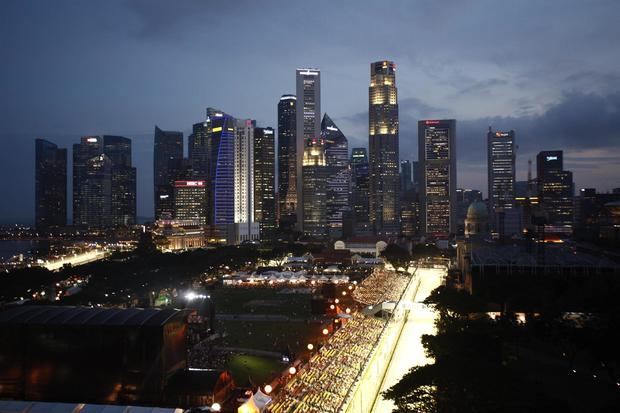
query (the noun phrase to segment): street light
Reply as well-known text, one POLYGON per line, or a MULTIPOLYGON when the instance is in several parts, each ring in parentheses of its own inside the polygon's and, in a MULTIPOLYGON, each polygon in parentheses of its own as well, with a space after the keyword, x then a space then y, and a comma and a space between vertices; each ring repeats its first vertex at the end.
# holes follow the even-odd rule
POLYGON ((221 407, 219 403, 216 402, 211 405, 211 410, 217 412, 221 411, 221 407))
POLYGON ((270 394, 271 393, 273 389, 271 385, 267 384, 269 385, 264 386, 264 390, 266 394, 270 394))
POLYGON ((340 302, 338 298, 336 298, 335 301, 336 305, 337 304, 340 302))
POLYGON ((288 371, 290 373, 288 374, 294 375, 297 371, 295 367, 293 366, 291 366, 288 371))
POLYGON ((307 345, 307 349, 311 351, 312 351, 314 347, 313 344, 312 345, 311 343, 307 345))
POLYGON ((350 308, 346 308, 345 312, 348 314, 350 314, 351 311, 350 308))
POLYGON ((327 335, 329 332, 330 331, 326 328, 325 327, 322 331, 323 335, 327 335))
POLYGON ((335 309, 335 305, 333 304, 331 304, 330 307, 331 310, 334 310, 335 309))
POLYGON ((346 291, 342 291, 342 295, 345 296, 346 296, 346 291))

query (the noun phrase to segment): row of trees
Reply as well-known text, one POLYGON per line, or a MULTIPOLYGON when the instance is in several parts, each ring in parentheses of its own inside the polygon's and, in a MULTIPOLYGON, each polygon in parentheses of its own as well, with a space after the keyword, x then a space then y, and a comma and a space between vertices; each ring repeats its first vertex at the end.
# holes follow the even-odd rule
POLYGON ((617 379, 614 369, 618 361, 612 349, 618 342, 617 326, 607 320, 602 329, 600 322, 575 328, 554 317, 539 316, 531 319, 525 324, 519 323, 509 314, 505 314, 496 322, 484 314, 486 303, 464 292, 443 286, 435 290, 424 302, 438 312, 437 335, 424 335, 422 341, 428 356, 434 359, 434 363, 413 368, 395 385, 385 392, 385 397, 393 400, 397 407, 395 412, 461 412, 514 412, 583 411, 584 404, 588 411, 613 411, 620 401, 614 386, 617 379), (593 380, 592 374, 571 376, 576 352, 582 352, 581 356, 607 367, 607 376, 593 380), (564 353, 546 353, 542 348, 562 349, 564 353), (587 394, 591 390, 579 380, 590 380, 594 394, 587 394), (572 386, 583 390, 586 394, 567 391, 572 386), (542 366, 546 367, 545 374, 536 370, 542 366), (601 333, 607 343, 600 343, 601 333))

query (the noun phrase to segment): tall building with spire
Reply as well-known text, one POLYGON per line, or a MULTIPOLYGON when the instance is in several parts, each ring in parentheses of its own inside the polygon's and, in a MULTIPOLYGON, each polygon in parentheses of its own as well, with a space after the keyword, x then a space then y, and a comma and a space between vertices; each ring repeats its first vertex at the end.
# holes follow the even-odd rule
POLYGON ((420 230, 425 235, 438 238, 446 238, 457 232, 456 163, 456 120, 420 120, 418 124, 418 143, 420 199, 420 230))
POLYGON ((289 226, 294 221, 297 207, 297 174, 296 109, 296 95, 282 95, 278 103, 278 144, 278 189, 279 215, 278 219, 283 227, 289 226))
POLYGON ((327 185, 326 189, 327 193, 326 208, 328 231, 329 236, 333 238, 340 238, 343 234, 344 219, 350 208, 349 198, 351 179, 351 172, 349 162, 347 138, 328 115, 325 113, 321 123, 321 134, 325 144, 325 154, 327 166, 327 185))
POLYGON ((374 228, 376 234, 386 236, 398 236, 400 229, 399 220, 400 216, 399 201, 400 186, 399 169, 399 130, 397 92, 395 78, 396 66, 394 62, 388 61, 378 61, 370 64, 369 109, 370 201, 370 221, 374 228))
POLYGON ((305 234, 304 224, 306 221, 304 214, 306 210, 303 197, 305 193, 303 181, 303 164, 305 156, 305 149, 308 145, 313 146, 311 140, 320 138, 321 116, 320 69, 304 68, 296 69, 296 130, 297 186, 297 223, 298 229, 305 234))

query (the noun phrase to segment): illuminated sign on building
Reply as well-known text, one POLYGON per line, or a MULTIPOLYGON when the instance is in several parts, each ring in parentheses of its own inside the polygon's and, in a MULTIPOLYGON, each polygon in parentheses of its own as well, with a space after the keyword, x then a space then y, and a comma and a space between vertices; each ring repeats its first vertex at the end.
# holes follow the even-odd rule
POLYGON ((558 157, 556 156, 546 156, 546 161, 551 161, 558 160, 558 157))
POLYGON ((87 142, 92 143, 94 143, 98 141, 97 138, 89 138, 88 137, 87 142))
POLYGON ((201 187, 205 185, 205 181, 176 181, 175 184, 176 187, 201 187))
POLYGON ((429 120, 425 121, 425 124, 428 125, 435 125, 440 124, 440 121, 438 120, 429 120))

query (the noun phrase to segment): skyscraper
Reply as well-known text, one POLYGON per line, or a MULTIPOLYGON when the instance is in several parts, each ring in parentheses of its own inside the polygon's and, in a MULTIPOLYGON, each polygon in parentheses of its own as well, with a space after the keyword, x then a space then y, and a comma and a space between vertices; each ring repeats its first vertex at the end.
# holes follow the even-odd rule
POLYGON ((545 226, 545 233, 555 233, 561 236, 569 236, 572 234, 573 218, 573 206, 574 186, 572 172, 563 170, 563 151, 541 151, 537 156, 537 170, 538 192, 541 206, 547 217, 547 223, 545 226))
POLYGON ((303 223, 303 235, 315 238, 322 238, 327 236, 327 211, 326 207, 327 195, 327 175, 328 173, 325 154, 325 143, 323 139, 319 138, 306 139, 306 144, 303 152, 302 169, 303 178, 302 193, 302 205, 304 222, 303 223))
POLYGON ((108 156, 112 164, 111 179, 111 225, 118 226, 134 225, 136 221, 136 168, 132 166, 132 144, 130 139, 122 136, 111 136, 107 135, 103 137, 104 147, 104 154, 108 156))
POLYGON ((174 215, 174 182, 177 178, 180 170, 183 159, 183 136, 182 132, 164 131, 155 126, 154 143, 154 197, 155 219, 170 218, 174 215))
POLYGON ((179 180, 174 182, 174 217, 176 220, 196 223, 200 225, 205 225, 207 220, 206 191, 207 190, 205 181, 201 180, 183 181, 179 180))
POLYGON ((325 143, 325 154, 327 166, 327 185, 326 189, 327 193, 326 207, 328 231, 330 237, 337 238, 341 237, 343 233, 344 218, 346 214, 350 209, 349 197, 351 177, 351 172, 349 164, 348 147, 348 142, 346 137, 327 114, 325 114, 321 123, 321 134, 325 143))
POLYGON ((67 219, 67 150, 63 148, 59 148, 53 143, 43 139, 36 139, 35 144, 35 224, 37 231, 45 231, 54 227, 66 227, 67 219))
POLYGON ((296 108, 296 95, 282 95, 278 104, 278 173, 279 221, 292 221, 291 217, 296 213, 297 203, 297 175, 296 108))
POLYGON ((103 154, 103 139, 99 136, 85 136, 81 138, 80 143, 73 145, 73 189, 72 193, 73 211, 73 226, 86 227, 91 226, 88 213, 85 208, 86 197, 87 173, 89 165, 88 161, 103 154))
POLYGON ((420 174, 419 180, 420 184, 420 218, 421 232, 428 236, 445 238, 452 234, 456 233, 456 214, 457 210, 456 189, 456 120, 423 120, 418 122, 418 151, 420 174))
POLYGON ((275 134, 273 129, 269 127, 263 128, 257 126, 254 130, 254 214, 255 220, 259 223, 261 236, 265 238, 273 236, 276 226, 275 172, 275 134))
MULTIPOLYGON (((305 233, 304 224, 305 220, 304 215, 305 207, 303 198, 305 191, 299 189, 303 188, 303 182, 302 167, 305 156, 304 150, 307 146, 307 140, 316 139, 320 137, 321 108, 320 103, 320 71, 317 69, 302 68, 296 70, 296 128, 297 188, 297 221, 298 229, 305 233)), ((310 146, 315 145, 310 142, 310 146)))
POLYGON ((353 212, 354 232, 359 233, 360 227, 364 228, 368 228, 370 224, 369 217, 369 163, 366 148, 353 148, 351 156, 352 185, 351 194, 351 201, 353 212))
POLYGON ((109 228, 112 224, 112 172, 113 166, 112 162, 106 154, 101 154, 86 160, 84 169, 85 173, 81 180, 80 197, 80 225, 90 228, 109 228))
POLYGON ((207 199, 209 216, 208 223, 212 236, 221 240, 227 237, 228 226, 234 223, 235 219, 235 123, 233 117, 220 111, 208 110, 207 121, 211 123, 211 136, 212 144, 209 159, 209 172, 207 181, 208 189, 207 199))
POLYGON ((492 228, 501 237, 519 232, 520 228, 515 202, 515 134, 512 130, 507 132, 499 131, 492 131, 490 126, 487 136, 488 166, 488 193, 492 228))
POLYGON ((410 160, 401 161, 400 166, 401 170, 400 173, 401 185, 400 183, 401 194, 406 193, 412 189, 413 189, 412 170, 412 164, 410 160))
POLYGON ((370 220, 378 235, 393 236, 398 235, 400 214, 399 203, 400 182, 399 177, 399 132, 397 90, 395 82, 396 65, 388 60, 371 63, 370 70, 369 104, 370 202, 370 220))
POLYGON ((234 126, 235 133, 234 148, 234 223, 249 223, 254 222, 254 135, 255 122, 249 119, 234 119, 234 126))
POLYGON ((189 135, 188 140, 188 159, 192 172, 194 178, 203 180, 207 178, 208 174, 208 161, 211 148, 210 147, 210 123, 206 121, 195 123, 192 128, 192 134, 189 135))

